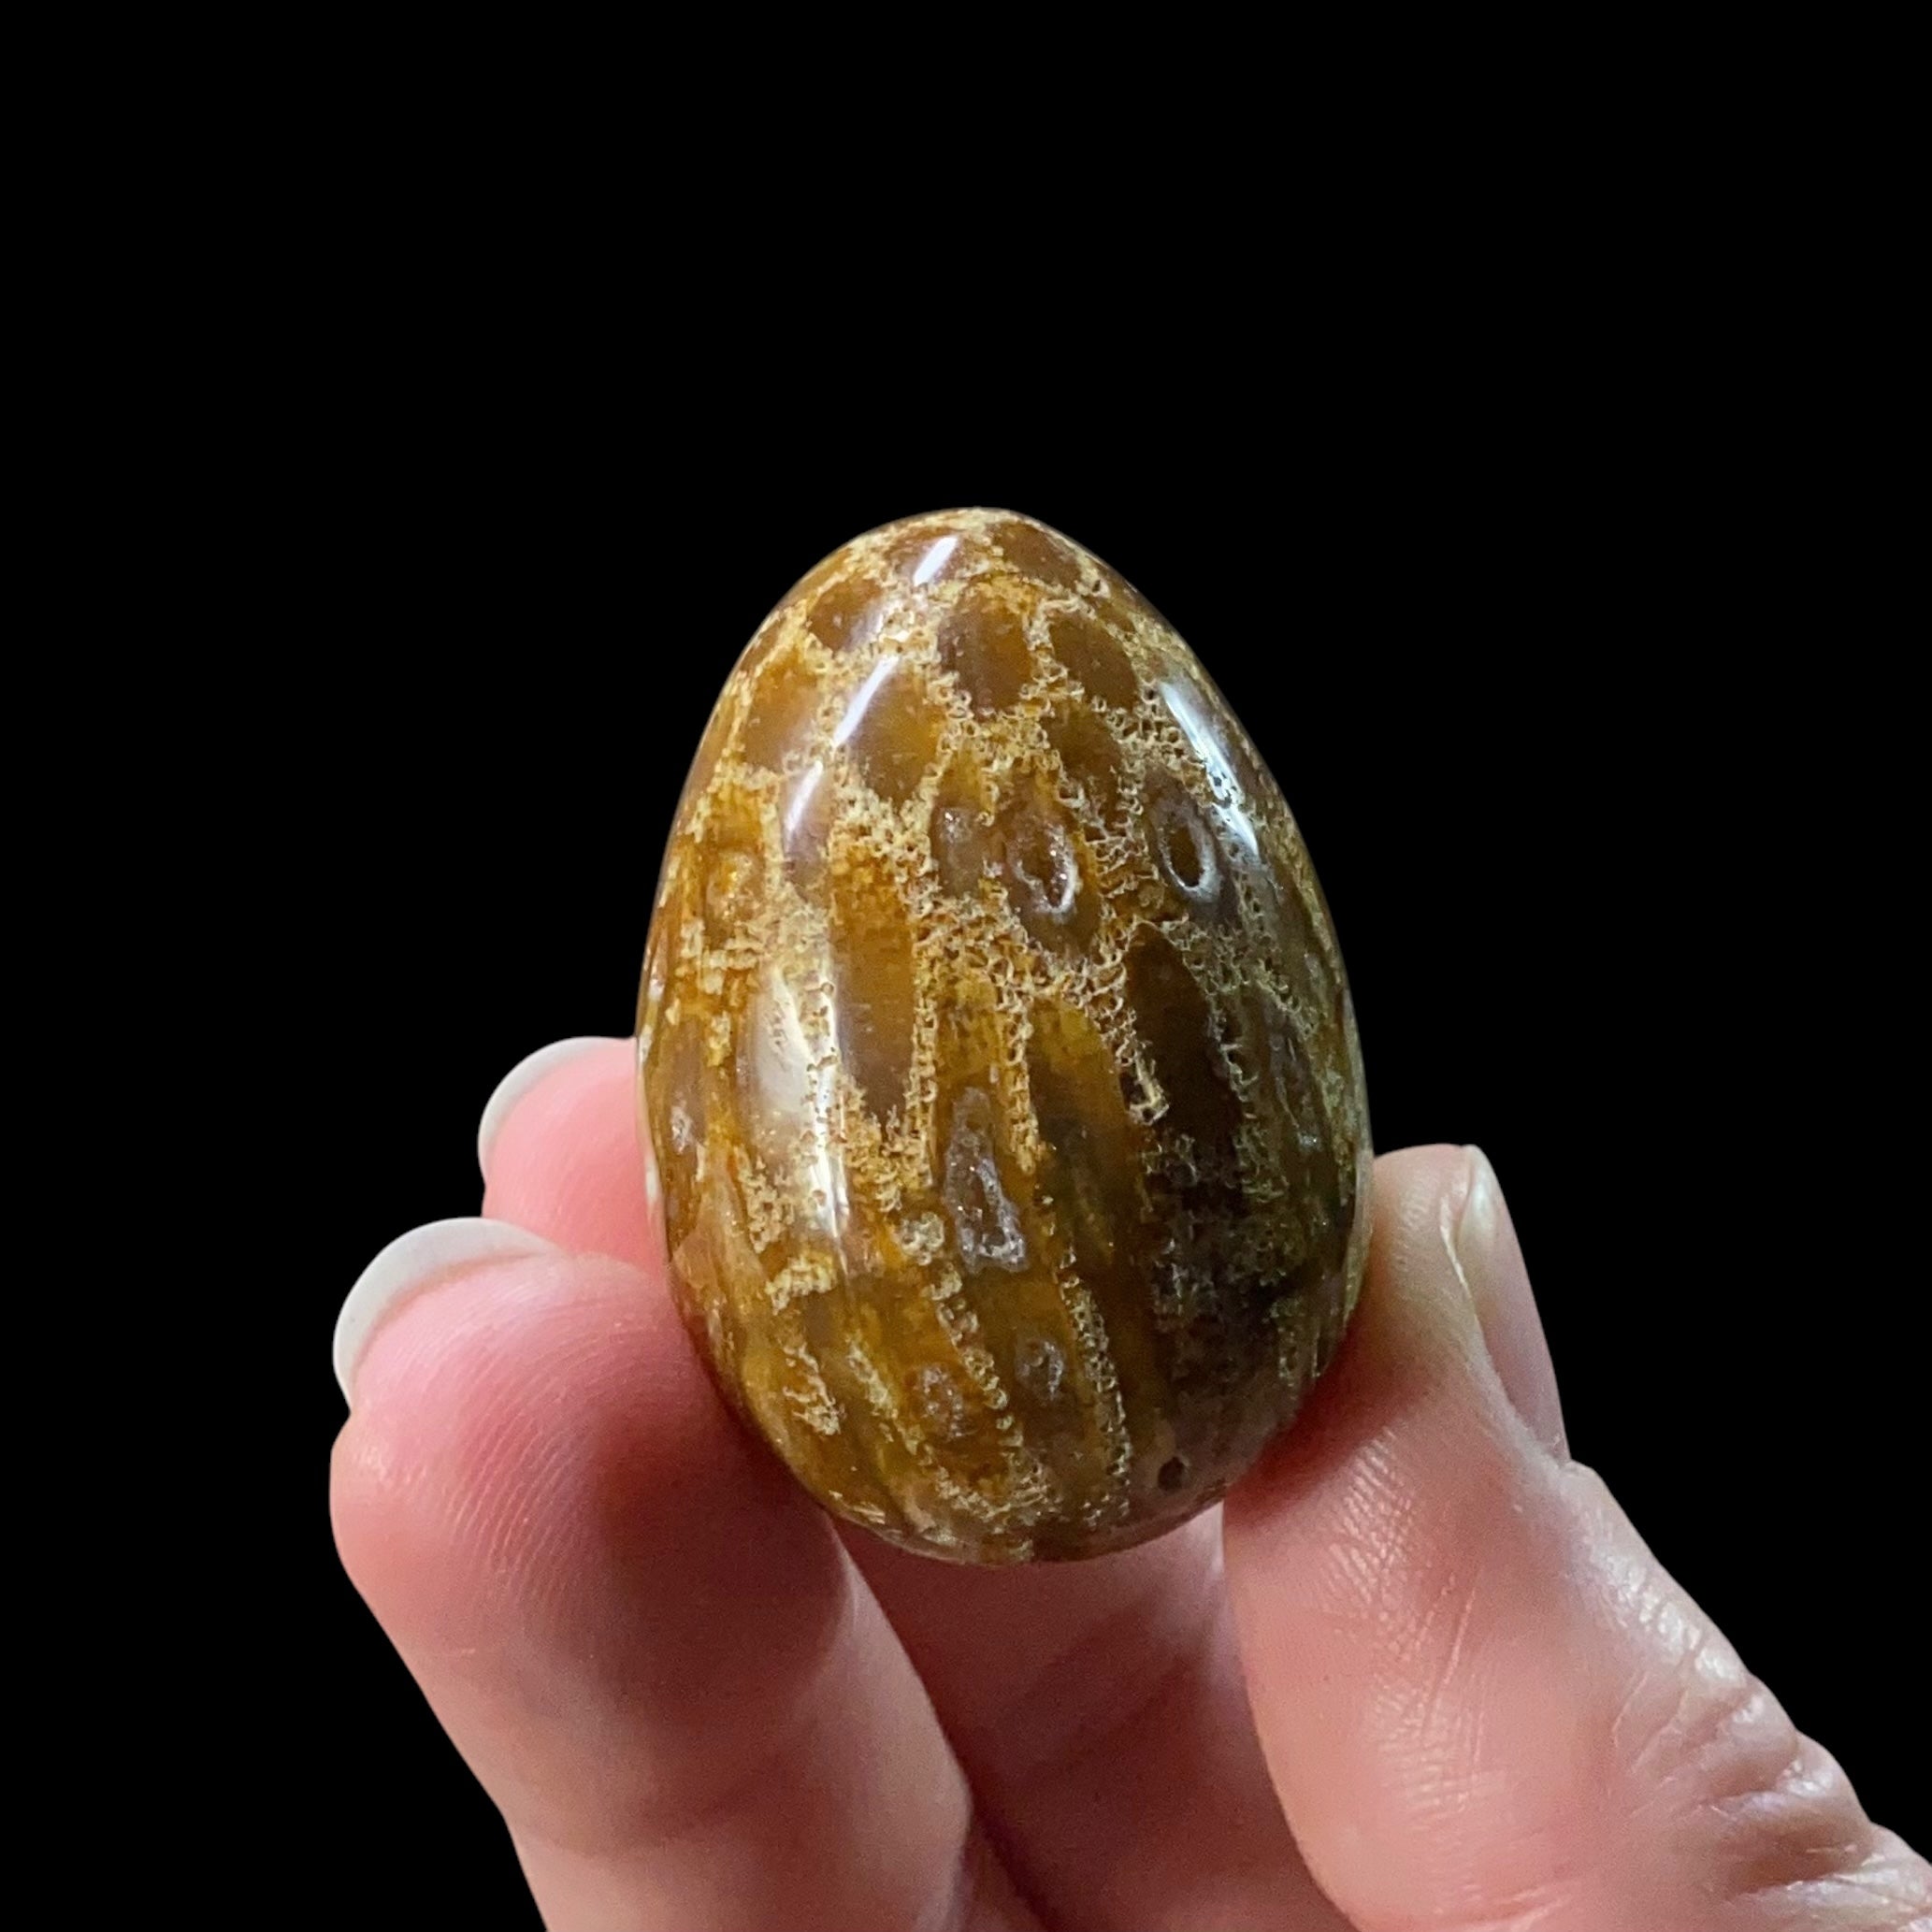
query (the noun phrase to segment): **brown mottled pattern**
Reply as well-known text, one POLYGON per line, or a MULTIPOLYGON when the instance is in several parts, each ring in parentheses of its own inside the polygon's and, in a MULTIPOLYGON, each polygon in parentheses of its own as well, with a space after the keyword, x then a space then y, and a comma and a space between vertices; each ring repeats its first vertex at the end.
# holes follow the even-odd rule
POLYGON ((1279 789, 1189 649, 1129 584, 1066 538, 1007 512, 964 511, 915 518, 862 536, 813 570, 765 623, 726 685, 694 765, 665 858, 641 999, 642 1099, 659 1168, 678 1295, 727 1392, 816 1497, 898 1544, 958 1562, 1078 1557, 1143 1540, 1213 1502, 1294 1411, 1332 1355, 1358 1292, 1366 1244, 1370 1151, 1360 1055, 1340 956, 1317 882, 1279 789))

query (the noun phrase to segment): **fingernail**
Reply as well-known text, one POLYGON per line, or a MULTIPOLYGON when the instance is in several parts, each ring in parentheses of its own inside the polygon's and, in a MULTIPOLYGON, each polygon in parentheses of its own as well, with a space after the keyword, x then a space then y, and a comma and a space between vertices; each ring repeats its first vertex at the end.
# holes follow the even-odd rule
POLYGON ((1465 1148, 1470 1167, 1460 1203, 1447 1202, 1445 1234, 1452 1262, 1477 1310, 1488 1351, 1509 1401, 1545 1448, 1562 1459, 1568 1453, 1555 1372, 1518 1239, 1493 1168, 1479 1148, 1465 1148))
POLYGON ((509 1223, 474 1216, 434 1221, 411 1230, 387 1245, 368 1265, 350 1290, 337 1319, 333 1344, 334 1372, 344 1395, 353 1406, 352 1385, 354 1369, 381 1320, 404 1298, 431 1280, 457 1269, 491 1261, 537 1256, 559 1251, 552 1242, 509 1223))
POLYGON ((486 1182, 490 1154, 501 1128, 520 1100, 555 1068, 587 1051, 612 1043, 602 1036, 580 1036, 555 1042, 531 1053, 514 1066, 498 1084, 484 1107, 478 1130, 478 1161, 486 1182))

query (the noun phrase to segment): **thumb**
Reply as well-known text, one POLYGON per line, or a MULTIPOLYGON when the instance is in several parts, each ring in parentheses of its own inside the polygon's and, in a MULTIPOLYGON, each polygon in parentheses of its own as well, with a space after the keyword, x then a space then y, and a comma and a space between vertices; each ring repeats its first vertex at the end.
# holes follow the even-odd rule
POLYGON ((1648 1550, 1598 1478, 1565 1459, 1554 1384, 1519 1248, 1492 1169, 1477 1151, 1434 1146, 1377 1162, 1373 1251, 1357 1327, 1303 1420, 1226 1502, 1228 1579, 1254 1711, 1274 1781, 1312 1871, 1362 1930, 1536 1926, 1538 1932, 1729 1932, 1729 1928, 1907 1928, 1932 1906, 1932 1867, 1866 1817, 1836 1761, 1805 1737, 1648 1550))

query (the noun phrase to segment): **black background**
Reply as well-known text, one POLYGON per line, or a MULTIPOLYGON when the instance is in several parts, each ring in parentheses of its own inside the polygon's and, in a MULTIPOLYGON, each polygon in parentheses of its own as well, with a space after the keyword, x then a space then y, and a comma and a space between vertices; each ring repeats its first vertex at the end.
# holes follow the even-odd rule
POLYGON ((1630 337, 1299 339, 1260 312, 1243 341, 1084 344, 1076 332, 924 338, 887 373, 778 357, 757 328, 709 356, 612 320, 580 281, 540 325, 493 320, 483 279, 461 300, 396 308, 326 294, 237 447, 262 689, 206 828, 251 937, 223 972, 267 1009, 254 1129, 273 1144, 260 1201, 284 1259, 260 1348, 272 1450, 216 1480, 209 1512, 289 1564, 271 1588, 286 1639, 241 1684, 240 1749, 263 1787, 259 1833, 322 1906, 363 1925, 533 1925, 502 1829, 333 1560, 324 1500, 327 1449, 343 1411, 327 1362, 335 1307, 368 1256, 411 1224, 476 1209, 475 1118, 499 1075, 547 1040, 630 1029, 655 872, 684 768, 734 655, 790 582, 848 536, 890 517, 962 502, 1010 506, 1060 526, 1133 579, 1192 643, 1279 776, 1318 864, 1352 974, 1377 1146, 1475 1140, 1495 1161, 1536 1280, 1576 1453, 1603 1473, 1646 1537, 1807 1728, 1843 1760, 1881 1821, 1924 1831, 1923 1774, 1896 1746, 1932 1721, 1923 1672, 1925 1273, 1903 1231, 1914 1146, 1886 1122, 1903 1084, 1913 863, 1880 608, 1800 403, 1764 404, 1763 360, 1714 332, 1630 337))

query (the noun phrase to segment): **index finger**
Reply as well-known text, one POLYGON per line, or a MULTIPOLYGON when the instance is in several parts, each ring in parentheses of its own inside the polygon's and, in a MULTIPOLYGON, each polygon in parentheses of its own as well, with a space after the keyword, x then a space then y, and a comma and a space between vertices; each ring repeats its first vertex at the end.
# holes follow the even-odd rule
MULTIPOLYGON (((346 1364, 354 1406, 335 1451, 331 1503, 342 1561, 459 1750, 505 1816, 548 1924, 564 1926, 915 1925, 936 1932, 1008 1932, 1031 1925, 978 1832, 970 1791, 897 1639, 827 1521, 736 1427, 690 1349, 665 1286, 661 1234, 647 1207, 632 1148, 630 1193, 600 1220, 571 1219, 574 1180, 563 1172, 546 1191, 492 1187, 489 1204, 504 1220, 467 1224, 483 1238, 468 1264, 452 1264, 465 1224, 440 1224, 427 1243, 406 1237, 374 1265, 360 1300, 382 1310, 366 1348, 346 1364), (511 1217, 541 1239, 513 1255, 497 1236, 511 1217), (420 1250, 429 1277, 406 1276, 420 1250)), ((548 1103, 570 1112, 628 1078, 629 1043, 610 1042, 557 1073, 548 1103)))

